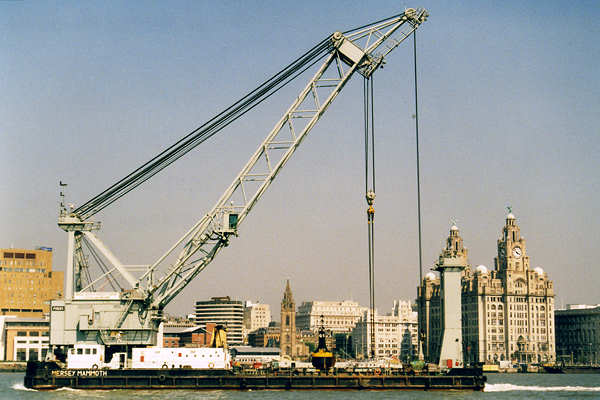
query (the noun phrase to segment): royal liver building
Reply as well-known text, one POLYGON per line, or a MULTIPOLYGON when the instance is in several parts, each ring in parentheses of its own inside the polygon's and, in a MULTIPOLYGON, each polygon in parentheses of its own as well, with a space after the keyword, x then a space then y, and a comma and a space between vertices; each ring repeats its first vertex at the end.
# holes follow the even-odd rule
MULTIPOLYGON (((507 215, 501 238, 497 242, 497 256, 494 261, 494 270, 490 271, 482 264, 473 270, 469 265, 465 270, 462 279, 462 302, 463 352, 465 363, 496 363, 507 359, 515 363, 543 363, 555 360, 554 304, 554 291, 552 282, 541 268, 531 269, 525 241, 521 234, 514 215, 511 212, 507 215)), ((424 353, 429 362, 437 362, 436 357, 440 347, 439 278, 430 272, 424 279, 419 289, 419 321, 424 353)), ((454 246, 456 251, 466 253, 457 227, 453 225, 446 246, 454 246)))

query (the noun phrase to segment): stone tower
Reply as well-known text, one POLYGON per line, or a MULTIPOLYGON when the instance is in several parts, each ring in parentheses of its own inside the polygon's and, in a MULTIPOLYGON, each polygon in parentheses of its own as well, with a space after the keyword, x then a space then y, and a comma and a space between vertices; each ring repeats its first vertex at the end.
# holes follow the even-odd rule
POLYGON ((505 226, 503 228, 502 237, 497 241, 498 251, 498 255, 495 259, 495 264, 496 270, 505 274, 508 272, 518 272, 525 274, 529 267, 529 257, 527 256, 525 239, 521 236, 519 227, 516 223, 516 218, 510 211, 506 218, 505 226))
MULTIPOLYGON (((510 208, 506 218, 501 237, 497 242, 498 252, 497 256, 494 260, 497 277, 501 280, 504 293, 496 298, 502 301, 501 306, 503 310, 501 324, 499 329, 503 334, 503 343, 497 348, 503 350, 504 354, 493 354, 493 359, 505 357, 518 363, 541 363, 555 360, 554 303, 554 288, 552 282, 541 267, 530 269, 530 259, 527 253, 525 238, 521 236, 520 229, 510 208)), ((491 305, 492 319, 494 316, 494 304, 491 305)), ((495 343, 491 343, 493 352, 495 343)))
POLYGON ((464 247, 457 227, 453 225, 450 230, 450 234, 447 240, 446 247, 441 253, 435 269, 440 272, 440 313, 442 325, 442 340, 439 358, 439 367, 444 368, 463 367, 462 312, 462 303, 461 276, 464 269, 468 268, 467 251, 464 247))
MULTIPOLYGON (((522 236, 516 218, 509 208, 500 237, 497 242, 497 255, 494 260, 495 267, 492 271, 482 264, 472 269, 468 267, 461 272, 462 297, 461 301, 462 315, 462 352, 465 364, 474 365, 480 363, 499 365, 503 360, 514 363, 543 363, 556 361, 554 318, 554 287, 546 272, 541 267, 531 268, 525 240, 522 236)), ((457 304, 446 304, 444 296, 449 276, 457 277, 451 270, 445 269, 451 273, 437 278, 432 272, 426 275, 418 288, 419 314, 419 327, 424 346, 425 357, 431 363, 446 360, 454 358, 443 354, 441 345, 448 307, 458 310, 457 304)), ((442 273, 440 268, 449 267, 453 269, 462 265, 453 266, 445 259, 466 259, 468 254, 457 228, 453 225, 436 269, 442 273)), ((461 339, 457 334, 449 340, 451 350, 461 339)), ((459 333, 456 326, 451 330, 459 333)))
POLYGON ((285 289, 281 305, 281 329, 280 340, 281 356, 286 355, 293 358, 297 355, 296 352, 296 311, 295 304, 290 286, 289 280, 287 280, 285 289))

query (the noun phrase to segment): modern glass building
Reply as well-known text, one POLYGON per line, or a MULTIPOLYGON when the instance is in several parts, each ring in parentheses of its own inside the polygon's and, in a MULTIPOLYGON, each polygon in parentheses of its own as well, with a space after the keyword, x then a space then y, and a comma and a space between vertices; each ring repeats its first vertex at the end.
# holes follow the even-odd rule
POLYGON ((242 330, 244 318, 244 303, 240 300, 233 300, 228 296, 223 297, 213 297, 209 300, 201 301, 197 301, 195 307, 195 320, 197 325, 206 328, 206 323, 214 323, 222 325, 227 328, 227 340, 229 345, 241 345, 243 341, 242 336, 242 330))

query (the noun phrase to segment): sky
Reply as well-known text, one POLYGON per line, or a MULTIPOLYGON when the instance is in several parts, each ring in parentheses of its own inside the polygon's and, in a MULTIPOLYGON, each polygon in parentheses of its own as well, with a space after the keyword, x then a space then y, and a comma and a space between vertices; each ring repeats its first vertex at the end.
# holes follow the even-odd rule
MULTIPOLYGON (((469 252, 469 264, 492 266, 509 204, 525 237, 532 268, 541 266, 555 285, 557 305, 600 302, 598 292, 597 243, 600 238, 600 41, 600 3, 594 1, 560 2, 515 1, 329 2, 254 1, 92 2, 2 1, 0 5, 0 200, 0 247, 32 248, 45 245, 54 248, 54 269, 65 269, 67 235, 57 227, 59 181, 67 182, 67 200, 77 205, 85 202, 238 99, 331 33, 351 29, 401 12, 407 7, 426 7, 431 15, 417 32, 423 251, 423 274, 435 264, 454 218, 469 252)), ((295 301, 351 299, 368 306, 368 271, 361 78, 355 76, 320 120, 246 220, 231 243, 166 309, 174 315, 192 312, 195 301, 221 296, 269 303, 277 320, 286 279, 290 280, 295 301)), ((310 72, 133 192, 93 217, 102 223, 101 238, 125 264, 151 264, 211 208, 311 76, 310 72)), ((385 68, 374 73, 374 90, 376 150, 375 300, 380 313, 390 311, 394 299, 415 299, 419 275, 412 41, 407 41, 387 56, 385 68)))

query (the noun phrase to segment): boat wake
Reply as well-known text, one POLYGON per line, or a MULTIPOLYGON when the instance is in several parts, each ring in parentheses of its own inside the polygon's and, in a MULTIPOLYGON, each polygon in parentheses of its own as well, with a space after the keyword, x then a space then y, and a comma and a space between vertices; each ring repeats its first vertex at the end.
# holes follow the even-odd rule
POLYGON ((510 384, 485 384, 484 392, 499 392, 516 391, 549 392, 600 392, 600 387, 572 386, 522 386, 510 384))
POLYGON ((67 391, 78 392, 83 391, 82 389, 78 389, 67 387, 61 387, 54 390, 57 391, 67 391))
POLYGON ((27 388, 21 383, 14 383, 11 388, 14 390, 25 391, 37 391, 37 390, 29 388, 27 388))

